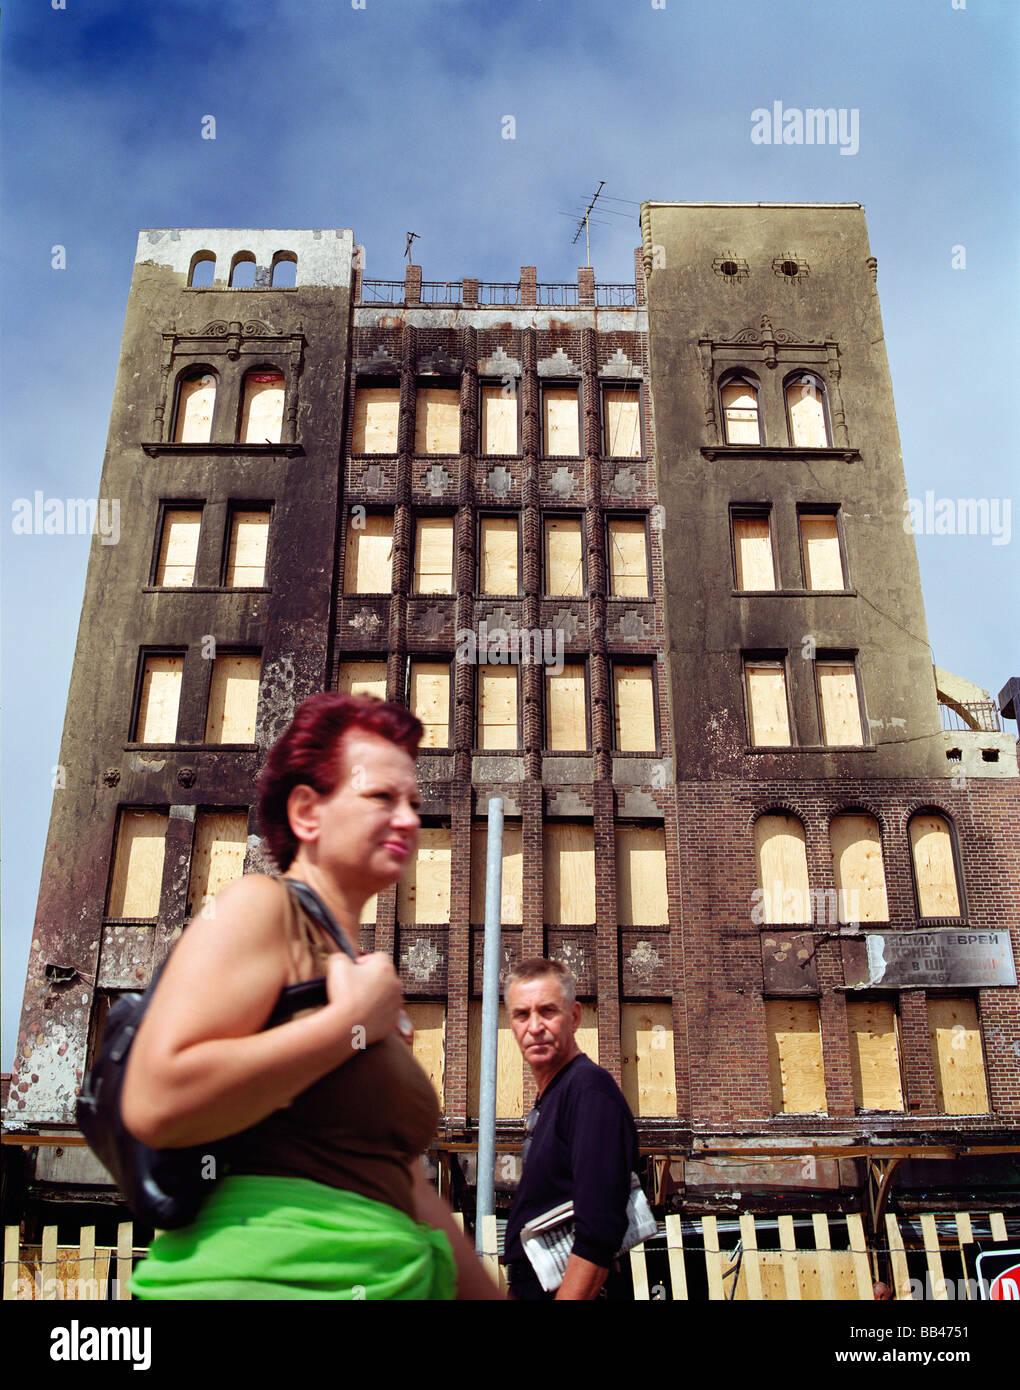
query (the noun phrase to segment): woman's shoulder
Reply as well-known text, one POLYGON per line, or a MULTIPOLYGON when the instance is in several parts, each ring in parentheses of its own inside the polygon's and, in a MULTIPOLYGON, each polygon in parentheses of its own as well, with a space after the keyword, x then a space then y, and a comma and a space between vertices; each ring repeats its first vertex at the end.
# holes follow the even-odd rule
POLYGON ((206 928, 224 927, 240 927, 253 934, 279 935, 285 921, 288 897, 279 880, 264 874, 248 874, 236 879, 211 898, 195 916, 188 928, 189 934, 197 925, 206 928))

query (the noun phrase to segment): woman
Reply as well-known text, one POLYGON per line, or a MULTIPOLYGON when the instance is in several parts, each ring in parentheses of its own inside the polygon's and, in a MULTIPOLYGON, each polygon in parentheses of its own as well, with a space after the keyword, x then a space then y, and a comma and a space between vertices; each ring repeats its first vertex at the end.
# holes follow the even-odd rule
POLYGON ((159 1236, 131 1286, 139 1298, 499 1298, 499 1294, 423 1173, 420 1156, 434 1136, 440 1108, 431 1086, 401 1033, 402 990, 391 959, 381 951, 352 960, 308 917, 286 885, 289 878, 305 882, 321 897, 357 953, 361 909, 369 897, 399 879, 415 853, 420 823, 414 762, 423 726, 406 709, 371 699, 327 693, 306 700, 268 758, 258 786, 258 815, 265 843, 283 872, 281 879, 249 874, 227 887, 191 922, 169 959, 132 1048, 121 1109, 126 1128, 152 1147, 183 1147, 236 1136, 229 1147, 229 1173, 213 1189, 192 1226, 159 1236), (284 987, 325 974, 329 1002, 270 1029, 264 1027, 284 987))

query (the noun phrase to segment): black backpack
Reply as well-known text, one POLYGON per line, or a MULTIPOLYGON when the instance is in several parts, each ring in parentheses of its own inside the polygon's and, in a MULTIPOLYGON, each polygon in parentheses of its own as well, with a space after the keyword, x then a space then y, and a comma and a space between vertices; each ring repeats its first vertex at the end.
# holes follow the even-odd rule
MULTIPOLYGON (((98 1055, 86 1076, 76 1103, 77 1122, 90 1148, 109 1171, 137 1220, 161 1229, 173 1229, 191 1223, 215 1181, 228 1170, 231 1139, 187 1148, 152 1149, 127 1132, 121 1118, 121 1096, 130 1048, 162 973, 164 960, 145 993, 126 993, 110 1010, 98 1055)), ((285 987, 265 1027, 277 1026, 300 1010, 326 1004, 325 976, 285 987)), ((353 960, 357 957, 329 910, 309 886, 293 879, 280 880, 309 914, 353 960)))

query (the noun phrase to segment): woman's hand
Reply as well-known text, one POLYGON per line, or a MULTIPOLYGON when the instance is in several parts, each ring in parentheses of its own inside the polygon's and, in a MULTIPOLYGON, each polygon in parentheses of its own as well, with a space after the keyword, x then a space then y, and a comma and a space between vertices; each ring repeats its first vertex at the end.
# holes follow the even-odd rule
POLYGON ((360 1039, 361 1045, 366 1046, 381 1040, 396 1029, 403 1004, 402 987, 391 958, 383 952, 375 952, 351 961, 343 952, 330 955, 327 964, 326 985, 329 1002, 341 1005, 345 1013, 355 1019, 354 1027, 365 1030, 360 1039))

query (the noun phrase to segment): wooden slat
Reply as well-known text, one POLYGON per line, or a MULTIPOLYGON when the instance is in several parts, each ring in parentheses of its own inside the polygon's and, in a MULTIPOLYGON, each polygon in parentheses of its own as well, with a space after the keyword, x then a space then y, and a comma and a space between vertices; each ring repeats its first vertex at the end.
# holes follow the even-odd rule
POLYGON ((856 1105, 861 1109, 891 1111, 903 1111, 903 1103, 900 1062, 894 1006, 886 1000, 848 1001, 846 1008, 852 1078, 856 1105))
POLYGON ((856 746, 862 743, 862 728, 856 676, 853 663, 817 662, 816 667, 821 715, 823 743, 830 746, 856 746))
POLYGON ((862 1218, 859 1213, 848 1213, 846 1218, 849 1236, 850 1247, 853 1254, 853 1266, 856 1274, 857 1298, 861 1301, 874 1301, 873 1278, 868 1258, 862 1218))
POLYGON ((812 1219, 822 1300, 835 1301, 838 1296, 836 1286, 834 1263, 827 1218, 824 1213, 812 1213, 812 1219))
POLYGON ((515 749, 519 746, 517 707, 517 666, 495 664, 478 666, 478 748, 483 749, 515 749))
POLYGON ((990 1228, 993 1241, 999 1243, 1005 1242, 1008 1238, 1006 1226, 1003 1214, 1000 1212, 991 1212, 989 1216, 990 1228))
POLYGON ((835 885, 838 893, 840 923, 887 922, 889 917, 879 825, 873 816, 855 813, 838 815, 830 822, 830 840, 835 885))
POLYGON ((727 1297, 722 1276, 722 1256, 720 1252, 716 1216, 706 1215, 701 1218, 709 1301, 724 1301, 727 1297))
POLYGON ((886 1230, 892 1267, 895 1297, 902 1300, 913 1300, 913 1293, 911 1287, 909 1270, 904 1249, 903 1240, 894 1214, 886 1212, 885 1216, 886 1230))
POLYGON ((642 1117, 675 1117, 677 1104, 671 1006, 667 1003, 623 1003, 620 1010, 621 1030, 621 1088, 634 1115, 642 1117))
POLYGON ((450 698, 450 673, 449 664, 445 662, 426 662, 414 661, 411 666, 410 681, 410 708, 423 724, 424 732, 420 746, 444 748, 449 746, 450 698))
POLYGON ((265 582, 265 578, 269 525, 269 514, 264 511, 235 511, 231 521, 231 533, 225 582, 229 587, 261 587, 265 582))
POLYGON ((619 751, 655 751, 656 743, 654 705, 654 687, 651 665, 628 665, 613 663, 615 746, 619 751))
POLYGON ((167 509, 164 514, 162 537, 156 575, 156 584, 168 587, 183 587, 193 585, 202 514, 201 509, 167 509))
POLYGON ((954 1216, 957 1230, 957 1245, 959 1252, 966 1299, 970 1302, 974 1297, 971 1287, 971 1274, 968 1265, 966 1246, 973 1243, 973 1234, 970 1213, 957 1211, 954 1216))
POLYGON ((931 1288, 931 1297, 936 1301, 947 1301, 948 1297, 945 1282, 938 1236, 934 1214, 930 1212, 921 1213, 921 1224, 931 1288))
POLYGON ((959 916, 960 907, 950 829, 946 818, 931 814, 920 814, 911 819, 909 829, 921 916, 959 916))
POLYGON ((229 654, 215 657, 210 690, 205 739, 207 743, 254 744, 261 672, 261 657, 250 654, 229 654))
POLYGON ((517 400, 515 393, 505 394, 501 385, 483 384, 481 394, 481 454, 517 455, 518 451, 517 400))
POLYGON ((615 834, 617 884, 617 920, 619 926, 666 925, 669 921, 668 894, 666 871, 665 837, 663 829, 618 825, 615 834))
POLYGON ((248 814, 244 811, 232 812, 204 812, 199 814, 196 827, 188 895, 192 914, 199 912, 206 902, 230 883, 242 876, 247 842, 248 814))
POLYGON ((398 387, 367 387, 358 385, 355 398, 352 444, 352 454, 393 453, 397 452, 400 395, 398 387))
POLYGON ((975 1003, 972 999, 928 996, 929 1034, 935 1075, 938 1107, 942 1114, 985 1114, 989 1108, 981 1035, 975 1003))
POLYGON ((393 519, 391 515, 370 513, 363 516, 358 511, 348 520, 343 589, 348 593, 367 593, 390 594, 392 587, 393 519))
POLYGON ((543 447, 545 455, 561 455, 576 456, 580 454, 578 388, 546 387, 542 393, 543 421, 543 447))
POLYGON ((639 388, 616 388, 604 388, 603 393, 606 455, 610 457, 641 457, 640 393, 639 388))
POLYGON ((285 383, 283 375, 257 371, 246 375, 245 380, 240 437, 241 443, 280 443, 284 415, 285 383))
POLYGON ((133 1222, 128 1222, 118 1223, 117 1232, 116 1261, 116 1279, 115 1298, 120 1301, 130 1301, 131 1297, 129 1285, 133 1270, 133 1222))
POLYGON ((671 1296, 673 1301, 687 1301, 688 1295, 681 1217, 675 1214, 668 1214, 665 1219, 667 1246, 667 1254, 670 1274, 671 1296))
POLYGON ((88 1281, 95 1281, 97 1277, 95 1249, 95 1225, 81 1226, 78 1259, 79 1278, 88 1281))
POLYGON ((416 395, 415 412, 415 454, 457 454, 460 450, 460 392, 455 388, 419 386, 416 395))
POLYGON ((544 526, 545 550, 545 592, 550 596, 579 596, 583 594, 582 535, 581 520, 572 518, 548 518, 544 526))
POLYGON ((176 739, 184 660, 184 656, 150 655, 145 658, 137 719, 136 740, 141 743, 173 743, 176 739))
POLYGON ((755 822, 754 838, 759 890, 762 894, 762 919, 765 923, 788 924, 809 923, 812 917, 807 867, 805 830, 801 821, 793 815, 764 815, 755 822))
POLYGON ((841 591, 846 587, 840 551, 836 518, 832 515, 813 515, 801 514, 800 524, 806 587, 811 590, 832 590, 841 591))
POLYGON ((794 1224, 792 1216, 784 1214, 778 1217, 779 1235, 784 1283, 787 1300, 801 1301, 801 1291, 797 1250, 794 1224))
POLYGON ((385 661, 356 661, 343 663, 339 668, 337 688, 339 692, 356 696, 371 695, 382 699, 386 699, 387 674, 385 661))
POLYGON ((569 823, 546 822, 543 828, 544 884, 544 918, 547 925, 570 925, 591 924, 595 922, 595 870, 593 826, 569 823))
POLYGON ((776 588, 769 516, 754 517, 735 517, 733 522, 734 550, 736 566, 736 584, 738 589, 753 591, 770 591, 776 588))
POLYGON ((588 746, 584 665, 565 665, 560 673, 548 671, 545 679, 546 693, 546 728, 547 748, 551 751, 573 751, 586 750, 588 746))
POLYGON ((754 746, 789 746, 791 742, 784 668, 780 662, 746 662, 745 670, 750 739, 754 746))
POLYGON ((13 1300, 17 1298, 19 1275, 20 1227, 8 1224, 4 1229, 3 1280, 3 1300, 13 1300))
MULTIPOLYGON (((501 1004, 499 1010, 497 1040, 496 1118, 518 1118, 524 1116, 523 1093, 523 1058, 508 1022, 505 1006, 501 1004)), ((477 999, 469 1002, 468 1073, 468 1107, 470 1116, 477 1117, 479 1113, 480 1097, 482 1002, 477 999)))
POLYGON ((514 595, 518 594, 518 525, 516 517, 501 517, 482 517, 480 524, 480 563, 479 592, 487 594, 514 595))
POLYGON ((157 916, 160 903, 168 816, 155 812, 125 809, 121 811, 117 839, 108 913, 111 918, 149 918, 157 916))
POLYGON ((419 593, 453 593, 453 556, 454 518, 450 516, 422 516, 417 519, 413 589, 419 593))
POLYGON ((634 1301, 650 1301, 650 1296, 644 1243, 642 1242, 632 1248, 630 1252, 630 1259, 634 1301))
POLYGON ((494 1282, 498 1282, 499 1275, 498 1252, 497 1217, 493 1214, 486 1214, 481 1217, 480 1224, 482 1239, 481 1261, 487 1272, 494 1282))
POLYGON ((419 842, 414 860, 398 886, 398 920, 399 924, 440 923, 449 922, 450 910, 451 855, 449 828, 442 827, 423 827, 419 834, 419 842))
POLYGON ((57 1234, 57 1226, 49 1225, 42 1229, 40 1263, 43 1298, 56 1298, 58 1285, 57 1234))
POLYGON ((649 597, 645 523, 643 519, 610 518, 608 524, 609 592, 611 596, 634 597, 649 597))
MULTIPOLYGON (((516 925, 523 922, 523 857, 521 824, 506 821, 503 832, 501 896, 501 924, 516 925)), ((472 827, 471 852, 471 888, 470 921, 479 926, 485 919, 486 864, 487 854, 487 825, 479 822, 472 827)))
POLYGON ((776 1112, 794 1114, 826 1112, 826 1099, 818 1006, 814 1000, 766 1000, 766 1021, 768 1036, 769 1072, 776 1112))
POLYGON ((747 1299, 760 1302, 763 1298, 760 1264, 760 1256, 758 1251, 754 1218, 751 1213, 742 1213, 739 1218, 743 1252, 741 1267, 746 1287, 747 1299))

